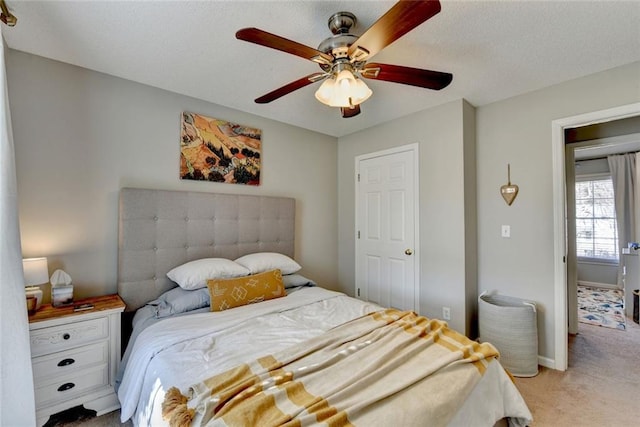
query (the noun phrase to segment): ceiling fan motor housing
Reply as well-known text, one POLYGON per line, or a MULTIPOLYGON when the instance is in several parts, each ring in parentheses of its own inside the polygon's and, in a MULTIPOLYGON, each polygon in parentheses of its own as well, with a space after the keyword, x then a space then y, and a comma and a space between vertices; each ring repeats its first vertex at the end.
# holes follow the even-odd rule
POLYGON ((328 22, 328 26, 333 34, 341 34, 348 33, 351 27, 356 25, 357 21, 356 17, 353 13, 342 11, 344 12, 338 12, 334 14, 329 18, 328 22))
MULTIPOLYGON (((348 58, 348 48, 360 37, 349 33, 350 28, 355 25, 357 21, 356 17, 353 13, 343 11, 336 13, 329 18, 328 22, 328 26, 334 35, 319 43, 318 50, 325 53, 330 54, 337 59, 344 58, 348 58)), ((333 66, 321 63, 321 68, 328 72, 333 66)))

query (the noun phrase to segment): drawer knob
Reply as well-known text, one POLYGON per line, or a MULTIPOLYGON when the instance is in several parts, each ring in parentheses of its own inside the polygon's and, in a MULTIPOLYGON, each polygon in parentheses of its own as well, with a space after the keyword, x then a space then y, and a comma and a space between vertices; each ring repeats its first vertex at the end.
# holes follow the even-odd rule
POLYGON ((60 392, 68 390, 76 386, 75 385, 74 383, 66 383, 62 385, 56 389, 60 392))
POLYGON ((60 361, 57 365, 57 366, 61 367, 70 365, 76 362, 75 361, 75 360, 71 358, 67 358, 60 361))
POLYGON ((70 339, 70 335, 69 333, 65 333, 63 336, 63 339, 66 340, 70 339))

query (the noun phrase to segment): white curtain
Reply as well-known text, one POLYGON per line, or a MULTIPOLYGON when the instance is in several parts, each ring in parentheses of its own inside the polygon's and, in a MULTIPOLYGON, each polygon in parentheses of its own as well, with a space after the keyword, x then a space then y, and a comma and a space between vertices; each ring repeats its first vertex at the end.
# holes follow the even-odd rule
MULTIPOLYGON (((636 242, 636 212, 635 208, 636 202, 635 198, 636 188, 636 153, 628 153, 626 154, 607 156, 613 184, 619 249, 627 247, 628 243, 632 242, 636 242)), ((624 265, 622 256, 620 256, 620 262, 618 272, 618 287, 623 289, 623 273, 624 265)))
POLYGON ((0 426, 34 426, 36 422, 27 315, 22 264, 22 258, 19 228, 14 150, 6 77, 5 48, 3 39, 0 54, 0 149, 0 306, 0 426))

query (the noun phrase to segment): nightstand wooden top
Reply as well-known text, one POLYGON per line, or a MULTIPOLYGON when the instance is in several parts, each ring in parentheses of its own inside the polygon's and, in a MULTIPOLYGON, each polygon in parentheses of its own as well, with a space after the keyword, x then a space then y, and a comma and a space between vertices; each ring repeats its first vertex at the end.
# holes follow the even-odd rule
POLYGON ((116 310, 123 311, 126 305, 117 294, 103 296, 92 297, 74 301, 72 305, 61 307, 54 307, 50 304, 43 304, 39 310, 33 315, 29 316, 29 323, 39 322, 52 319, 86 314, 109 310, 116 310), (81 311, 74 311, 74 307, 80 304, 88 304, 93 304, 94 308, 81 311))

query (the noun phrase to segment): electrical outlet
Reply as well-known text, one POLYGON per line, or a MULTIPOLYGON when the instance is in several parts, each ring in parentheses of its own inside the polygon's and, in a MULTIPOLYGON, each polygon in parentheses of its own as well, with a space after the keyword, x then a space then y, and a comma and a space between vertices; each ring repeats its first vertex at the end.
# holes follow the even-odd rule
POLYGON ((443 307, 442 310, 442 316, 444 320, 450 320, 451 316, 450 309, 449 307, 443 307))

